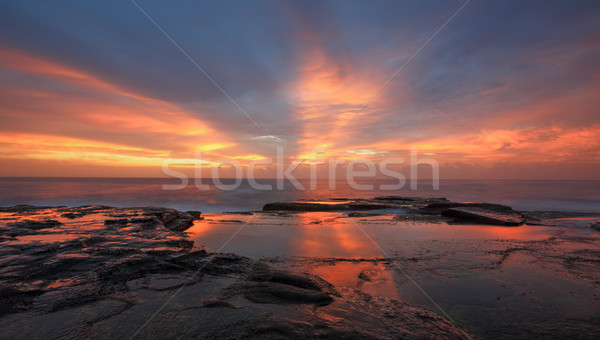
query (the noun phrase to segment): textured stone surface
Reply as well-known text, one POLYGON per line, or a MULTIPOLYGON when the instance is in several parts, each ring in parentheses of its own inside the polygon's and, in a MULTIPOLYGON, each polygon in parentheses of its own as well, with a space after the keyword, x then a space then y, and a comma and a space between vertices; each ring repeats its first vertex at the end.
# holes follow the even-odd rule
POLYGON ((186 229, 200 215, 156 207, 120 209, 101 206, 88 206, 76 208, 20 206, 0 209, 0 332, 4 338, 18 339, 41 338, 185 338, 193 337, 208 338, 378 338, 391 339, 405 336, 420 337, 467 338, 464 332, 441 317, 428 311, 387 299, 383 300, 347 289, 340 290, 318 276, 273 268, 263 263, 233 254, 210 253, 196 249, 180 230, 186 229), (346 315, 347 320, 340 321, 339 315, 346 315))

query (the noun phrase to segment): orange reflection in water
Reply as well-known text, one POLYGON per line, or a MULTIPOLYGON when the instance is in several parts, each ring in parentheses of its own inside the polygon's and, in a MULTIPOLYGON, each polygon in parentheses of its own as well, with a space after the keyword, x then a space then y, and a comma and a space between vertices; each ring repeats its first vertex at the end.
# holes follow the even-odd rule
MULTIPOLYGON (((424 238, 447 239, 459 238, 460 239, 506 239, 529 240, 544 239, 548 238, 551 231, 548 227, 538 226, 531 226, 527 225, 515 227, 505 226, 477 225, 449 225, 443 224, 441 225, 423 225, 424 238)), ((421 228, 420 224, 419 226, 413 226, 413 228, 421 228)))
POLYGON ((379 250, 366 240, 363 234, 352 224, 344 219, 338 219, 334 217, 340 217, 340 213, 330 212, 307 212, 295 216, 301 226, 299 238, 296 241, 297 253, 306 256, 341 256, 350 258, 381 256, 379 250))
POLYGON ((340 286, 352 288, 376 296, 384 296, 392 298, 398 298, 397 290, 390 270, 385 267, 381 262, 361 262, 339 261, 328 265, 314 266, 305 269, 313 274, 319 276, 338 287, 340 286))

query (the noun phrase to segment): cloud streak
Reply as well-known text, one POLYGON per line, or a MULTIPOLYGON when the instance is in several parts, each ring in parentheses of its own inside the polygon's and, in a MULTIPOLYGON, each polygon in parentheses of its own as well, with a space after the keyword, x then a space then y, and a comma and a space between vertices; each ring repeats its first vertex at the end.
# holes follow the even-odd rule
POLYGON ((331 1, 277 2, 182 2, 174 4, 140 0, 136 1, 230 97, 231 101, 131 4, 122 1, 95 3, 68 1, 7 1, 0 4, 0 132, 1 162, 12 165, 3 175, 52 175, 77 163, 66 175, 115 174, 133 176, 160 175, 160 164, 167 159, 182 161, 192 159, 197 150, 213 160, 221 158, 239 159, 243 164, 275 156, 275 146, 285 147, 288 162, 324 151, 324 156, 344 159, 402 157, 413 146, 431 154, 442 164, 442 176, 455 177, 461 168, 474 177, 528 176, 533 167, 550 177, 598 178, 592 171, 600 165, 598 98, 600 87, 599 3, 591 1, 472 2, 427 44, 423 45, 465 1, 404 3, 386 0, 375 4, 331 1), (402 71, 380 91, 353 122, 340 129, 365 102, 404 64, 402 71), (261 126, 260 130, 241 113, 232 100, 261 126), (54 168, 34 171, 30 168, 41 162, 54 168), (420 46, 424 46, 416 57, 406 63, 420 46), (140 166, 155 170, 139 172, 140 166))

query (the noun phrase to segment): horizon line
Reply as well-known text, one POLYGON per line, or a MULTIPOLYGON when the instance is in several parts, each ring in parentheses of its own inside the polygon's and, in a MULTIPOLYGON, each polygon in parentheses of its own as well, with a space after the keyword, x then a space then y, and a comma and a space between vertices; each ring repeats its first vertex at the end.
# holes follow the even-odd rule
MULTIPOLYGON (((139 177, 111 176, 0 176, 0 179, 167 179, 180 180, 180 178, 174 177, 147 177, 143 176, 139 177)), ((501 180, 524 181, 600 181, 600 178, 550 178, 546 179, 532 178, 439 178, 440 181, 459 180, 463 181, 474 180, 501 180)), ((189 177, 186 179, 191 180, 199 179, 208 180, 213 179, 213 177, 189 177)), ((277 180, 282 178, 273 177, 253 178, 256 180, 277 180)), ((219 177, 218 180, 235 180, 235 177, 219 177)), ((371 180, 397 180, 394 178, 372 178, 371 180)), ((423 178, 415 180, 419 181, 432 181, 432 178, 423 178)), ((297 177, 296 180, 311 180, 311 178, 297 177)), ((319 181, 329 181, 328 177, 314 180, 319 181)), ((336 182, 345 181, 347 178, 339 178, 334 181, 336 182)), ((355 180, 361 181, 362 177, 356 177, 355 180)), ((241 180, 248 180, 248 177, 242 177, 241 180)), ((405 181, 411 180, 408 176, 405 181)), ((286 178, 283 178, 285 180, 290 180, 286 178)))

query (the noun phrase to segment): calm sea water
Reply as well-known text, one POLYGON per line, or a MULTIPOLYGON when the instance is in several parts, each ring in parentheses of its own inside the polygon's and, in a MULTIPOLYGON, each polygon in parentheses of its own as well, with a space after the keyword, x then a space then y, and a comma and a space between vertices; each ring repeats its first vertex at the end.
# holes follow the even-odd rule
MULTIPOLYGON (((181 190, 163 190, 163 185, 179 183, 177 179, 165 178, 0 178, 0 206, 10 206, 19 204, 79 206, 89 204, 100 204, 120 207, 143 206, 162 206, 185 210, 199 210, 203 212, 213 212, 259 210, 266 203, 284 200, 338 198, 365 198, 383 195, 446 197, 452 200, 465 201, 481 201, 506 204, 522 210, 554 210, 600 212, 600 181, 494 180, 441 180, 439 190, 434 190, 431 181, 423 180, 418 182, 418 190, 411 190, 407 184, 402 190, 382 191, 377 189, 382 184, 391 183, 384 180, 374 180, 370 182, 376 189, 366 191, 353 189, 345 182, 336 182, 336 190, 329 190, 327 182, 318 182, 316 190, 298 190, 290 183, 284 183, 284 190, 256 191, 245 180, 236 190, 224 191, 211 186, 209 190, 198 190, 192 183, 181 190)), ((275 180, 257 180, 262 184, 272 184, 275 188, 275 180)))

